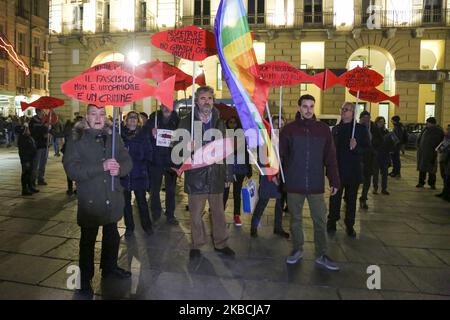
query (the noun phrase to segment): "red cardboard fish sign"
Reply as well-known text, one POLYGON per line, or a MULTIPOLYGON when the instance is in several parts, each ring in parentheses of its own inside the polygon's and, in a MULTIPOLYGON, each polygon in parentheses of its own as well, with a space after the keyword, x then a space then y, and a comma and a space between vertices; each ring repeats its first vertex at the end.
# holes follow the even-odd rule
POLYGON ((119 69, 113 70, 101 69, 101 70, 84 73, 67 81, 61 85, 62 92, 68 96, 82 101, 100 106, 112 105, 120 107, 149 96, 154 96, 170 109, 173 109, 173 102, 175 78, 174 76, 160 83, 158 87, 151 86, 145 81, 125 71, 119 69))
POLYGON ((318 73, 313 76, 311 76, 312 80, 311 82, 313 83, 321 89, 326 90, 334 86, 335 85, 340 83, 340 79, 331 71, 327 69, 324 72, 318 73))
POLYGON ((312 77, 305 73, 288 63, 283 61, 273 61, 262 64, 257 66, 258 74, 262 79, 270 83, 272 87, 287 86, 294 85, 300 83, 308 82, 312 81, 312 77))
MULTIPOLYGON (((392 97, 387 95, 381 91, 375 88, 371 88, 370 90, 360 91, 359 94, 359 98, 366 101, 376 103, 384 101, 390 101, 396 105, 397 106, 399 106, 400 101, 399 100, 399 95, 392 96, 392 97)), ((356 97, 357 97, 357 92, 352 90, 350 90, 350 94, 351 94, 356 97)))
POLYGON ((216 55, 217 53, 214 34, 208 31, 195 26, 184 27, 171 30, 159 32, 155 34, 151 37, 151 43, 155 46, 177 57, 193 61, 201 61, 212 55, 216 55))
POLYGON ((64 100, 58 98, 47 96, 43 96, 30 103, 27 103, 22 101, 21 103, 21 107, 22 111, 24 111, 29 107, 33 107, 37 109, 51 109, 64 105, 64 100))
POLYGON ((346 72, 339 77, 340 83, 346 87, 356 91, 361 90, 359 91, 368 90, 374 88, 379 85, 383 82, 383 77, 377 72, 366 67, 360 68, 359 66, 346 72))

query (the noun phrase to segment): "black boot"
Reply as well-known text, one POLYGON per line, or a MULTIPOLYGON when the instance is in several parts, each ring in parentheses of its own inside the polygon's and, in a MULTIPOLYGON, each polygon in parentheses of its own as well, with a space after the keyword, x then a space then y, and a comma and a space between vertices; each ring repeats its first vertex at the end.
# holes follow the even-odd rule
POLYGON ((29 189, 25 187, 26 188, 22 188, 22 196, 29 196, 33 195, 32 191, 31 193, 29 189))
POLYGON ((256 238, 258 237, 257 232, 257 228, 255 227, 251 227, 250 233, 251 237, 256 238))

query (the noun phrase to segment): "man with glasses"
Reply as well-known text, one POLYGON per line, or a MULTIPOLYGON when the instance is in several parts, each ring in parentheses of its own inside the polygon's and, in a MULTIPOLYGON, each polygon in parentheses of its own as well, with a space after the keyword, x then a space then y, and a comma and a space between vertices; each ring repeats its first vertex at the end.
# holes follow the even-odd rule
POLYGON ((369 139, 367 130, 361 124, 356 124, 354 134, 352 138, 355 107, 354 103, 349 102, 345 102, 341 108, 341 122, 331 130, 336 150, 340 181, 341 181, 341 187, 336 194, 330 196, 328 221, 327 226, 328 233, 332 233, 336 232, 336 224, 340 217, 340 210, 342 197, 345 189, 344 199, 346 203, 345 223, 347 235, 352 238, 356 237, 356 233, 354 229, 357 197, 359 185, 363 181, 362 172, 362 158, 369 146, 369 139))
POLYGON ((340 185, 334 143, 328 126, 324 123, 317 120, 314 113, 315 98, 310 95, 302 95, 298 102, 298 110, 295 120, 285 126, 280 135, 280 153, 285 175, 285 190, 287 194, 288 205, 291 216, 291 231, 293 242, 293 251, 286 261, 289 264, 296 264, 303 256, 304 239, 302 223, 302 211, 305 199, 308 199, 314 230, 314 239, 317 259, 315 261, 316 265, 332 271, 338 271, 339 267, 327 255, 326 212, 324 197, 324 176, 326 172, 330 185, 330 195, 336 194, 340 185))

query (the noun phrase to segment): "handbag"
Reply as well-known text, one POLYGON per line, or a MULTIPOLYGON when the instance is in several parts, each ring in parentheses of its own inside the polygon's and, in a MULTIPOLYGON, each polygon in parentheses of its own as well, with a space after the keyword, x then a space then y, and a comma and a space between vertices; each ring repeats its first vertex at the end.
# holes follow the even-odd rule
POLYGON ((253 213, 254 209, 255 209, 258 198, 258 195, 256 181, 255 179, 250 179, 246 185, 242 188, 242 193, 243 209, 244 213, 248 213, 249 214, 253 213))

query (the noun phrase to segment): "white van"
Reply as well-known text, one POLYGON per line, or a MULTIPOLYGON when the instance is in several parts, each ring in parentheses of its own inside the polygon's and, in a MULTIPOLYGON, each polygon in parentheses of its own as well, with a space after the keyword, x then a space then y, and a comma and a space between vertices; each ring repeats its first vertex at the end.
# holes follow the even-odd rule
POLYGON ((320 115, 316 116, 318 120, 319 120, 327 124, 330 128, 330 130, 335 126, 341 121, 341 116, 339 115, 328 115, 322 114, 324 115, 320 115))

